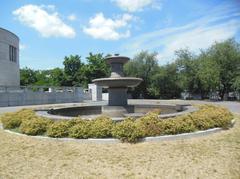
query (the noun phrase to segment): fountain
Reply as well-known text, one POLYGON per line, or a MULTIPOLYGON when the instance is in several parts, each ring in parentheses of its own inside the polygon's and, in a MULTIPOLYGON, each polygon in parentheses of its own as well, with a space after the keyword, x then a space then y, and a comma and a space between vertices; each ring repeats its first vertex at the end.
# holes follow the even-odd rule
POLYGON ((48 109, 42 109, 37 111, 37 114, 46 117, 58 120, 61 119, 67 119, 69 120, 75 117, 79 116, 84 119, 93 119, 103 114, 108 116, 112 118, 112 120, 123 120, 127 117, 135 118, 140 117, 153 110, 160 109, 161 113, 160 117, 165 118, 172 117, 184 113, 189 112, 189 108, 182 105, 160 103, 157 101, 147 100, 131 100, 129 105, 128 102, 128 98, 127 91, 128 87, 135 87, 142 82, 142 78, 128 77, 124 77, 123 70, 123 65, 130 60, 129 58, 123 56, 115 55, 110 57, 106 58, 106 62, 111 65, 111 74, 109 78, 104 78, 94 79, 93 82, 97 85, 101 86, 108 89, 109 95, 109 99, 107 105, 104 100, 99 103, 82 103, 70 105, 66 104, 66 106, 62 107, 57 107, 48 109))
POLYGON ((108 104, 107 106, 103 106, 102 109, 102 113, 106 115, 108 115, 112 117, 123 117, 125 113, 130 113, 134 112, 134 106, 128 105, 127 99, 128 99, 127 91, 128 87, 134 87, 138 85, 139 85, 142 80, 141 78, 129 77, 124 77, 123 70, 123 65, 129 61, 129 57, 120 56, 116 53, 115 56, 113 56, 106 58, 106 62, 111 65, 111 74, 109 78, 101 78, 93 80, 95 84, 103 87, 108 88, 109 97, 108 104))

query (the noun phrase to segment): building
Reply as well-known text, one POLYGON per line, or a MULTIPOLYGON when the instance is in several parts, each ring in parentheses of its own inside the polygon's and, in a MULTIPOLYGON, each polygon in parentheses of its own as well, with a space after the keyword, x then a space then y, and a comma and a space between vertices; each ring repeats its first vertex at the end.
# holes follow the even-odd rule
POLYGON ((19 60, 19 40, 18 36, 11 32, 5 29, 1 28, 0 29, 0 86, 19 86, 20 84, 20 79, 19 60))

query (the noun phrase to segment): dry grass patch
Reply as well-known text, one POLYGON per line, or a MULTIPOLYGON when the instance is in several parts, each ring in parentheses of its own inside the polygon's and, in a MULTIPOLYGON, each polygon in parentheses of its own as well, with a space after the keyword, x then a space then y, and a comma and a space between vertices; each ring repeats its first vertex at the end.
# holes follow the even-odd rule
POLYGON ((204 137, 177 141, 144 143, 132 144, 90 144, 75 142, 68 142, 38 139, 10 134, 0 130, 0 154, 1 158, 0 167, 0 178, 93 178, 184 178, 240 178, 240 118, 239 116, 234 128, 218 133, 204 137))

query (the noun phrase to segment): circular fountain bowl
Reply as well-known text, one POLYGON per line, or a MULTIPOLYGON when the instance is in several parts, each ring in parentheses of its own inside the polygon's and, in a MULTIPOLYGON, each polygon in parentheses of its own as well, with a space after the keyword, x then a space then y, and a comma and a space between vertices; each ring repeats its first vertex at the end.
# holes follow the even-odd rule
POLYGON ((129 58, 128 57, 120 56, 114 56, 106 58, 106 62, 109 64, 115 63, 119 63, 124 64, 128 62, 129 60, 129 58))
POLYGON ((101 78, 93 80, 93 82, 97 85, 104 87, 134 87, 140 84, 143 80, 141 78, 129 77, 120 77, 118 78, 101 78))

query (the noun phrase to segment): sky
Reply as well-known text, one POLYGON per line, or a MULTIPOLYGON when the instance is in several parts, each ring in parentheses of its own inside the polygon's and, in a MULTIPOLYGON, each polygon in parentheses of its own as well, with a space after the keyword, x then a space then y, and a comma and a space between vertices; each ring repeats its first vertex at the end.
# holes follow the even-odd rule
POLYGON ((118 53, 131 58, 142 50, 146 50, 159 53, 157 57, 160 66, 169 63, 175 60, 174 52, 185 47, 197 54, 202 49, 206 49, 214 43, 223 41, 229 38, 234 38, 240 43, 240 0, 0 0, 0 27, 7 29, 16 34, 20 39, 20 68, 27 67, 35 69, 50 69, 58 67, 63 68, 63 60, 65 56, 74 55, 80 55, 83 62, 87 62, 85 58, 90 52, 94 53, 113 54, 118 53))

